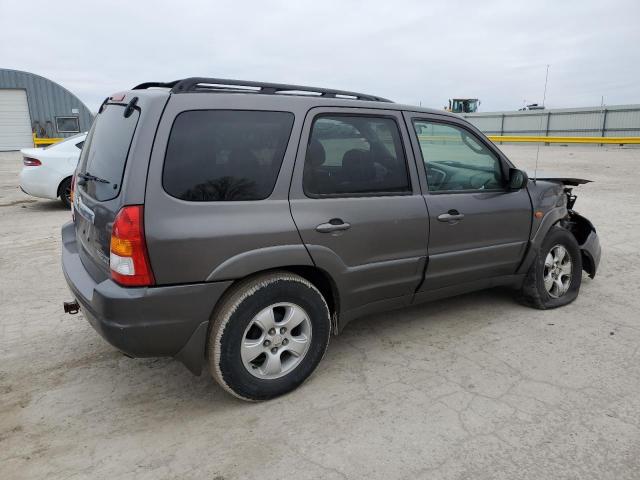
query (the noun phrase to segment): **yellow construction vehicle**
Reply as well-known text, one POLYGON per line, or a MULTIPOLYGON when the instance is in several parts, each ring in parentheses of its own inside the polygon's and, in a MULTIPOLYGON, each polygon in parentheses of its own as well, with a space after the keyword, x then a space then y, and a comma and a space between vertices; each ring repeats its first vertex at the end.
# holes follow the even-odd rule
POLYGON ((455 98, 448 100, 448 107, 445 107, 445 110, 450 112, 457 113, 473 113, 477 111, 479 106, 481 102, 475 98, 455 98))

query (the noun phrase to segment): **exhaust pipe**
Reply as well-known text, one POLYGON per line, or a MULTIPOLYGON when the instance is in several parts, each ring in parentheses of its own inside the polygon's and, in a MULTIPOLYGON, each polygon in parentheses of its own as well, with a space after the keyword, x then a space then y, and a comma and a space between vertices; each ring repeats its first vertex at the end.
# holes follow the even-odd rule
POLYGON ((64 312, 73 315, 77 314, 79 312, 80 306, 77 301, 78 300, 74 300, 70 302, 64 302, 63 305, 64 312))

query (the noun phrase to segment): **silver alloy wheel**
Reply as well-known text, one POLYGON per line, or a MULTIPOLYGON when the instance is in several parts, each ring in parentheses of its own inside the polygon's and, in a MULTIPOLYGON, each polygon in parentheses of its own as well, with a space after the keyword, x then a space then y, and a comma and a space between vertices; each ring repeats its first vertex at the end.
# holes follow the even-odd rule
POLYGON ((281 377, 287 374, 300 364, 304 358, 311 344, 312 327, 308 314, 300 306, 290 303, 276 303, 265 308, 255 315, 245 330, 242 341, 241 350, 241 355, 244 366, 253 375, 262 379, 273 379, 281 377))
POLYGON ((571 282, 572 270, 572 263, 571 256, 564 246, 557 244, 549 251, 546 257, 544 267, 544 285, 549 295, 554 298, 558 298, 564 295, 568 290, 571 282))

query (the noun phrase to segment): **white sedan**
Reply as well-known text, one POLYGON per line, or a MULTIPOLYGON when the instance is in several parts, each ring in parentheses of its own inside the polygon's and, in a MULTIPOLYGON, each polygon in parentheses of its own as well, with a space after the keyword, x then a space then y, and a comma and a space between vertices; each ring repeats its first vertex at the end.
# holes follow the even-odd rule
POLYGON ((20 187, 26 194, 36 197, 52 199, 60 199, 64 206, 70 209, 71 179, 77 165, 83 144, 87 135, 86 132, 68 138, 61 142, 45 148, 29 148, 21 150, 24 165, 20 175, 20 187))

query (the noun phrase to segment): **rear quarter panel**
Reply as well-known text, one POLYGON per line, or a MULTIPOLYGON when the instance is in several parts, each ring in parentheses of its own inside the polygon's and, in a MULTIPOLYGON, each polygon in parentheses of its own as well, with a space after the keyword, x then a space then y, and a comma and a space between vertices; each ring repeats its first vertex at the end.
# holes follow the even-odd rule
POLYGON ((161 120, 151 157, 145 197, 145 231, 151 263, 158 284, 173 284, 234 279, 257 271, 287 265, 313 265, 302 243, 290 212, 288 197, 292 171, 302 124, 307 107, 301 102, 274 103, 270 96, 250 95, 214 95, 198 93, 171 95, 161 120), (183 111, 209 109, 287 111, 294 114, 295 119, 280 171, 273 192, 267 199, 254 201, 192 202, 174 198, 165 191, 162 184, 162 174, 167 143, 174 120, 183 111))

